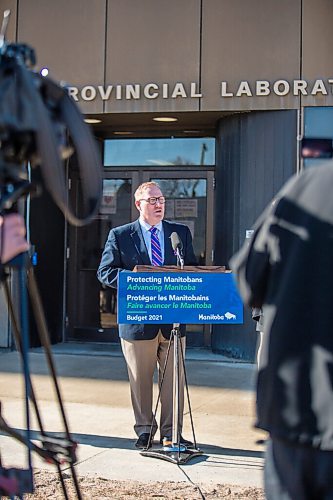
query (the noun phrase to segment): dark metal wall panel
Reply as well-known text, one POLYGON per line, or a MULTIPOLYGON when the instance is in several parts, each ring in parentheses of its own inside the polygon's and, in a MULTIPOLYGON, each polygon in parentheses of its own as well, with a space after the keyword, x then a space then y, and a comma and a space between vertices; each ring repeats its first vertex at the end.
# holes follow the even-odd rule
MULTIPOLYGON (((199 82, 200 48, 200 0, 162 0, 158 2, 154 0, 109 0, 108 15, 108 29, 106 63, 106 84, 138 83, 142 85, 153 83, 160 85, 164 83, 169 83, 171 90, 176 82, 199 82)), ((106 112, 171 111, 199 111, 199 98, 167 98, 159 97, 155 99, 115 100, 111 99, 106 102, 106 112)), ((190 89, 187 84, 186 91, 190 89)))
POLYGON ((333 94, 332 90, 333 86, 332 54, 333 38, 333 4, 332 0, 303 0, 303 46, 302 69, 303 77, 312 82, 319 78, 325 81, 329 78, 332 83, 328 86, 327 95, 318 93, 316 96, 309 95, 302 98, 303 105, 310 106, 333 106, 333 94))
POLYGON ((239 209, 235 208, 235 203, 240 203, 239 195, 240 173, 239 164, 240 166, 241 153, 239 137, 240 133, 241 123, 238 117, 234 116, 226 120, 222 120, 217 138, 217 153, 216 160, 217 164, 216 173, 216 203, 215 212, 218 223, 215 227, 215 263, 223 265, 227 264, 227 245, 235 246, 232 240, 238 237, 239 230, 238 223, 238 217, 239 209))
MULTIPOLYGON (((297 111, 285 111, 257 112, 246 114, 238 114, 221 120, 218 130, 217 148, 216 195, 215 250, 215 264, 225 265, 244 242, 246 229, 251 229, 256 219, 285 182, 296 171, 297 145, 296 139, 297 129, 297 111)), ((245 325, 213 325, 212 349, 239 358, 254 361, 256 339, 255 324, 250 317, 249 310, 245 310, 245 325)))
MULTIPOLYGON (((64 246, 65 222, 62 213, 54 203, 49 192, 44 188, 42 194, 32 199, 30 213, 31 222, 30 233, 31 241, 34 246, 37 258, 37 263, 34 269, 37 284, 42 301, 51 343, 56 343, 62 341, 63 325, 63 310, 65 298, 63 291, 63 285, 65 277, 64 266, 64 246)), ((31 346, 37 346, 41 345, 41 341, 35 321, 33 312, 29 313, 30 323, 30 342, 31 346)), ((34 173, 34 180, 43 186, 43 182, 39 171, 34 173)))
MULTIPOLYGON (((81 87, 88 84, 93 85, 104 85, 105 27, 106 0, 55 0, 24 0, 19 3, 18 22, 18 40, 29 44, 36 49, 38 64, 39 68, 45 66, 49 68, 51 77, 81 87)), ((94 101, 80 102, 81 109, 86 112, 95 113, 102 112, 102 100, 95 99, 94 101)))
POLYGON ((262 96, 220 97, 219 81, 229 81, 229 91, 236 92, 240 81, 246 80, 250 82, 252 89, 256 80, 267 80, 272 83, 280 79, 291 80, 300 77, 300 37, 301 15, 301 0, 253 0, 249 2, 242 0, 203 0, 202 37, 202 66, 201 71, 202 87, 205 91, 205 97, 202 101, 202 110, 212 110, 217 109, 230 110, 297 108, 299 99, 291 94, 281 97, 272 94, 267 97, 262 96))

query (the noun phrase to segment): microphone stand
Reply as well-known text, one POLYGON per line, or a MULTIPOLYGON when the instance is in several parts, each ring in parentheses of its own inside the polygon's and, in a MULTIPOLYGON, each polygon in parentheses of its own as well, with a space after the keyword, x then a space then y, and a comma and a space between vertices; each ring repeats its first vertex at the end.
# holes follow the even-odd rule
MULTIPOLYGON (((185 447, 180 445, 179 419, 180 415, 179 400, 180 396, 179 389, 180 372, 179 359, 179 347, 181 342, 180 329, 180 323, 173 323, 172 336, 174 340, 174 352, 173 375, 173 415, 172 438, 172 448, 176 451, 184 451, 185 447)), ((182 271, 184 268, 184 260, 181 247, 177 244, 176 251, 177 261, 177 265, 182 271)))
POLYGON ((184 268, 184 259, 182 249, 180 246, 181 245, 177 245, 176 250, 177 262, 177 266, 179 266, 182 271, 184 268))
MULTIPOLYGON (((173 409, 172 432, 172 442, 165 445, 160 449, 155 449, 149 447, 140 452, 141 455, 155 458, 159 458, 177 464, 185 464, 192 458, 202 455, 203 452, 197 448, 190 401, 185 367, 184 352, 181 341, 180 323, 173 323, 173 327, 171 331, 170 339, 161 381, 160 389, 153 418, 154 421, 156 415, 166 368, 168 362, 171 345, 173 340, 173 351, 174 355, 173 364, 173 409), (180 369, 182 365, 183 370, 188 404, 194 443, 190 448, 180 444, 180 438, 181 434, 179 425, 180 419, 180 369)), ((180 270, 184 270, 184 259, 181 246, 177 245, 175 251, 177 258, 177 264, 180 268, 180 270)), ((151 430, 149 442, 151 441, 151 430)))

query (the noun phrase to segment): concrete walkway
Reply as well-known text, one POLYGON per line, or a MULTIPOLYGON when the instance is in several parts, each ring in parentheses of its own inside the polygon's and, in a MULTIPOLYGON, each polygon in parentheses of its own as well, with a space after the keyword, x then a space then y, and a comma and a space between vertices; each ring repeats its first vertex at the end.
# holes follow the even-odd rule
MULTIPOLYGON (((134 447, 136 437, 133 430, 133 417, 130 400, 126 366, 118 347, 83 344, 61 344, 53 347, 54 358, 61 390, 72 436, 79 444, 77 471, 78 475, 96 475, 103 478, 122 480, 131 479, 145 482, 156 481, 190 481, 196 484, 217 484, 226 483, 247 486, 262 486, 263 448, 257 441, 265 438, 265 434, 254 429, 254 397, 255 365, 231 362, 222 357, 203 350, 188 349, 186 355, 186 365, 193 419, 197 443, 203 454, 180 466, 160 459, 142 456, 134 447)), ((19 356, 16 352, 0 353, 0 397, 2 404, 2 413, 10 425, 18 429, 24 429, 23 386, 19 356)), ((51 434, 63 431, 52 385, 49 378, 44 354, 41 349, 34 349, 29 356, 31 374, 45 429, 51 434)), ((25 467, 27 457, 21 444, 0 433, 0 447, 4 466, 25 467)), ((184 421, 184 437, 192 439, 190 421, 187 410, 184 421)), ((34 467, 55 470, 34 455, 34 467)), ((38 427, 33 417, 32 427, 35 431, 38 427)))

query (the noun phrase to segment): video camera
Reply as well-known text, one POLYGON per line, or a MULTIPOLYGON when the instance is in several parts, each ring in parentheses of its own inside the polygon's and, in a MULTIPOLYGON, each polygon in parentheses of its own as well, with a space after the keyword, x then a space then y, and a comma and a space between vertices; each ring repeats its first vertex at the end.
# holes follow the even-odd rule
POLYGON ((35 51, 26 44, 5 43, 5 34, 10 12, 6 10, 0 36, 0 185, 4 186, 8 184, 21 187, 25 177, 24 166, 29 162, 32 167, 40 166, 45 185, 56 203, 71 224, 81 226, 91 221, 98 211, 102 192, 102 168, 94 137, 73 100, 69 97, 66 88, 32 69, 36 63, 35 51), (67 193, 64 163, 75 152, 81 177, 84 213, 82 218, 77 216, 69 205, 67 193))

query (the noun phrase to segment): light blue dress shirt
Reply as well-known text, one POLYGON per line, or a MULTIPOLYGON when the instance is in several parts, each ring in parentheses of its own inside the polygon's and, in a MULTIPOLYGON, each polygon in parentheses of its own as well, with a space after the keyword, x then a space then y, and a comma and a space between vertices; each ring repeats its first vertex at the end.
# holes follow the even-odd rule
MULTIPOLYGON (((151 261, 152 261, 151 242, 151 235, 150 231, 149 231, 152 226, 143 220, 144 219, 139 218, 139 222, 141 227, 144 239, 148 252, 151 261)), ((163 261, 164 263, 164 234, 162 221, 160 221, 157 225, 153 226, 158 229, 157 235, 159 239, 160 243, 163 261)))

